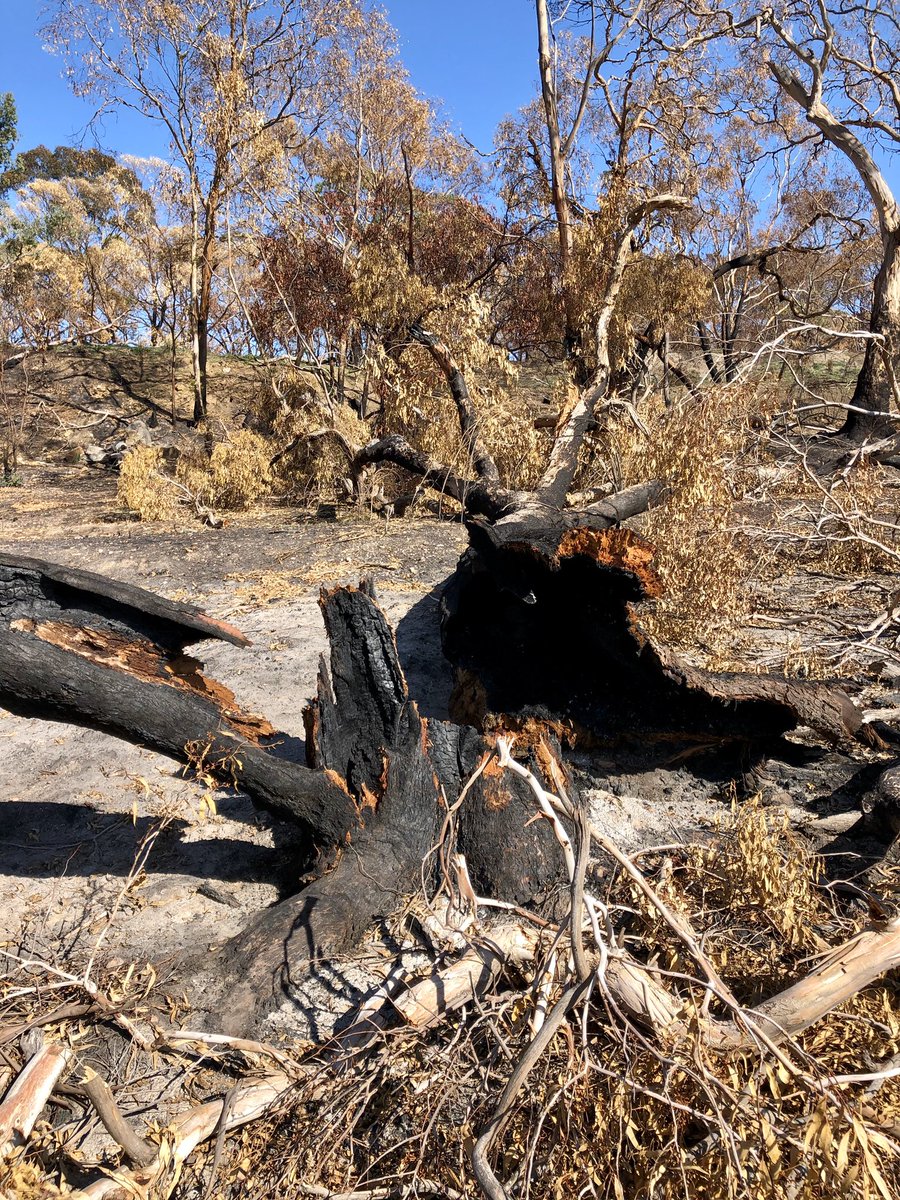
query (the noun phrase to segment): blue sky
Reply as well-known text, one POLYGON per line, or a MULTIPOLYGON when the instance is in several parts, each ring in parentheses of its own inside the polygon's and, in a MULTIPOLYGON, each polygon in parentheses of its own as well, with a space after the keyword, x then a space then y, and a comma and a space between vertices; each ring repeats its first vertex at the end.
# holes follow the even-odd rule
MULTIPOLYGON (((534 12, 531 0, 388 0, 383 4, 399 33, 403 60, 419 92, 442 101, 444 114, 479 148, 488 151, 497 121, 529 100, 536 80, 534 12)), ((166 140, 151 122, 131 113, 105 117, 95 136, 84 128, 94 112, 91 105, 75 100, 61 76, 62 60, 43 51, 37 32, 41 0, 0 0, 0 91, 13 91, 18 109, 20 150, 39 144, 100 143, 104 150, 142 155, 166 155, 166 140)))

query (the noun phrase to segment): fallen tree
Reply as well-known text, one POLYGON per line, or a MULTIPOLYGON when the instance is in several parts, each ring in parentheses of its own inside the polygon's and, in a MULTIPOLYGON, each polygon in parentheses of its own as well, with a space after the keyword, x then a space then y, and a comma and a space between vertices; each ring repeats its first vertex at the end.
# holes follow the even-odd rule
POLYGON ((356 808, 339 781, 277 757, 263 749, 263 740, 276 732, 267 720, 241 711, 229 689, 203 675, 200 661, 184 653, 185 647, 209 637, 247 646, 247 639, 231 626, 212 620, 194 608, 167 601, 151 593, 90 573, 15 555, 1 555, 0 560, 0 694, 6 707, 23 715, 56 716, 106 729, 185 760, 203 754, 214 757, 225 777, 231 767, 259 803, 299 822, 311 835, 337 842, 348 829, 356 808))
MULTIPOLYGON (((568 526, 563 516, 538 541, 516 524, 470 525, 472 544, 445 594, 444 639, 451 658, 462 665, 455 707, 468 710, 462 723, 423 719, 409 693, 389 627, 369 587, 323 592, 322 609, 331 648, 331 667, 321 666, 317 696, 306 712, 307 766, 282 760, 271 745, 272 725, 239 709, 230 690, 203 675, 200 662, 183 654, 185 646, 204 636, 244 642, 240 633, 189 608, 101 577, 15 556, 0 556, 0 700, 14 711, 89 723, 197 763, 299 825, 306 835, 307 861, 297 865, 314 879, 299 895, 261 913, 223 953, 223 976, 228 979, 227 1025, 232 1032, 249 1028, 273 998, 290 990, 318 958, 347 950, 422 877, 446 816, 478 764, 489 760, 499 732, 517 730, 523 760, 549 783, 556 741, 588 748, 631 740, 672 753, 707 746, 731 748, 745 763, 788 729, 806 723, 836 742, 864 732, 859 713, 843 692, 821 685, 768 677, 703 672, 648 644, 631 604, 655 586, 650 550, 635 534, 612 526, 613 514, 632 507, 634 493, 592 511, 593 526, 568 526)), ((530 824, 531 800, 527 784, 486 766, 470 787, 456 824, 457 846, 476 894, 553 914, 552 897, 562 878, 552 835, 544 823, 530 824)))
POLYGON ((424 347, 437 366, 453 400, 469 474, 433 459, 394 433, 357 448, 334 430, 317 430, 311 438, 333 437, 344 453, 356 500, 365 500, 369 469, 384 465, 398 467, 418 479, 418 485, 448 495, 461 506, 471 541, 442 597, 442 646, 458 674, 451 715, 478 728, 511 728, 510 721, 550 720, 562 741, 587 748, 619 742, 656 743, 664 754, 685 743, 758 742, 778 737, 797 724, 811 726, 831 741, 870 735, 850 700, 837 689, 776 678, 702 671, 650 643, 639 625, 636 606, 662 594, 650 544, 623 525, 665 499, 665 480, 650 480, 584 506, 568 507, 585 439, 610 388, 609 323, 631 251, 630 233, 655 210, 681 207, 678 197, 659 196, 630 212, 600 301, 593 340, 595 368, 588 385, 576 392, 558 415, 545 469, 532 492, 505 489, 497 465, 480 433, 477 409, 461 365, 443 340, 417 322, 408 329, 411 341, 424 347))
MULTIPOLYGON (((653 585, 650 549, 635 535, 611 525, 588 531, 558 518, 559 533, 539 544, 521 540, 514 525, 471 525, 472 544, 445 599, 445 641, 466 663, 466 685, 481 688, 480 726, 422 718, 409 692, 391 632, 370 586, 324 592, 321 604, 332 653, 306 714, 307 766, 280 761, 266 741, 272 726, 237 709, 232 696, 182 651, 202 636, 242 642, 241 634, 191 609, 97 576, 7 555, 0 562, 0 698, 10 708, 83 721, 159 747, 188 761, 202 749, 204 766, 300 824, 308 836, 310 883, 295 896, 260 913, 213 955, 180 963, 180 979, 189 988, 195 973, 216 977, 220 990, 202 1001, 212 1020, 233 1033, 254 1028, 270 1004, 295 993, 323 959, 351 953, 371 926, 420 894, 446 948, 431 973, 375 995, 318 1057, 234 1088, 234 1096, 186 1113, 172 1125, 173 1148, 87 1190, 88 1196, 174 1186, 181 1164, 203 1138, 218 1135, 214 1170, 226 1131, 279 1105, 326 1105, 365 1069, 367 1048, 386 1026, 420 1036, 466 1004, 482 1005, 503 979, 534 979, 522 993, 532 1009, 531 1030, 505 1069, 506 1088, 482 1123, 472 1156, 476 1177, 489 1198, 509 1196, 493 1149, 530 1077, 577 1013, 580 1024, 606 1017, 661 1058, 759 1054, 787 1069, 795 1036, 900 962, 896 920, 859 932, 763 1002, 745 1006, 724 981, 688 918, 669 905, 614 840, 593 830, 562 763, 557 741, 613 747, 640 737, 652 756, 654 739, 668 748, 714 743, 746 756, 766 753, 780 733, 805 722, 835 741, 861 733, 860 717, 847 697, 827 687, 771 678, 697 672, 643 638, 632 604, 653 585), (691 971, 670 978, 650 955, 627 948, 588 872, 592 862, 618 870, 679 945, 691 971), (560 647, 562 690, 554 691, 553 658, 543 643, 564 618, 572 625, 560 647), (550 626, 517 624, 510 613, 544 611, 550 626), (558 604, 571 593, 584 597, 585 620, 558 604), (583 647, 583 669, 575 673, 564 658, 583 647), (577 683, 582 693, 575 708, 563 693, 577 683), (476 612, 489 630, 479 641, 476 612)), ((10 1100, 11 1119, 23 1138, 47 1098, 41 1090, 18 1116, 22 1086, 10 1100)), ((687 1139, 709 1155, 729 1129, 709 1122, 687 1139)), ((839 1085, 800 1070, 802 1086, 845 1105, 839 1085)), ((733 1101, 735 1122, 753 1102, 750 1093, 733 1101)))

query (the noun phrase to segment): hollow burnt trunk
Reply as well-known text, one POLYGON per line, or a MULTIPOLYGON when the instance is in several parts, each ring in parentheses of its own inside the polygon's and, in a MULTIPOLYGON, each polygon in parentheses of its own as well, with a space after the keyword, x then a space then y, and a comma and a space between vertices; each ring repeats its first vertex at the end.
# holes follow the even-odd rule
POLYGON ((695 743, 765 743, 800 725, 808 725, 833 741, 843 741, 863 733, 861 714, 843 692, 828 686, 769 676, 710 672, 688 665, 672 652, 654 645, 640 627, 637 604, 660 595, 661 585, 653 566, 651 546, 635 532, 614 526, 602 515, 550 513, 540 520, 469 521, 470 543, 442 599, 442 638, 445 654, 458 670, 453 716, 489 728, 526 727, 529 721, 549 721, 569 743, 587 749, 631 742, 647 748, 657 744, 664 756, 695 743))

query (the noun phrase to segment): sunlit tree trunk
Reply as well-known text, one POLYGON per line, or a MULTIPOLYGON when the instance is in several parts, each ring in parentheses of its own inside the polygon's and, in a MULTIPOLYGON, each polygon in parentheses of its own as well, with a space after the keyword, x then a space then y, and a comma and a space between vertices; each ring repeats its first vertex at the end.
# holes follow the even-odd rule
POLYGON ((882 263, 875 281, 869 331, 876 336, 868 342, 852 400, 852 407, 842 431, 849 436, 863 436, 879 427, 879 417, 890 410, 891 398, 899 408, 898 371, 900 357, 900 262, 897 255, 900 242, 900 210, 891 187, 872 155, 850 126, 835 115, 822 98, 823 78, 831 43, 830 34, 823 60, 816 60, 797 43, 786 28, 773 21, 772 25, 781 40, 801 62, 808 63, 812 72, 812 84, 807 88, 797 74, 779 63, 770 62, 770 69, 781 90, 802 108, 808 120, 828 142, 847 158, 859 175, 874 205, 883 246, 882 263))
POLYGON ((575 360, 577 375, 580 361, 577 311, 571 277, 571 262, 573 239, 571 212, 565 185, 566 162, 560 130, 558 100, 551 55, 550 25, 547 0, 536 0, 540 81, 550 153, 550 182, 551 198, 556 218, 559 242, 561 286, 564 310, 564 350, 567 359, 575 360))
POLYGON ((900 230, 892 230, 883 237, 884 254, 882 264, 875 281, 869 330, 874 336, 867 342, 862 366, 858 376, 844 430, 850 436, 860 436, 870 428, 878 415, 889 411, 892 396, 896 406, 900 406, 900 382, 897 377, 900 366, 900 230))

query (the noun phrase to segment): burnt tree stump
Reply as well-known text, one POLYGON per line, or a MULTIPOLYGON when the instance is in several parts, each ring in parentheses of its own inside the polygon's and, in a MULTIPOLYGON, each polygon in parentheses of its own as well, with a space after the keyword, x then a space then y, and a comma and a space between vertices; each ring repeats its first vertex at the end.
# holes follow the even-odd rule
POLYGON ((527 782, 499 767, 493 752, 499 735, 515 733, 517 756, 553 791, 556 742, 587 748, 638 741, 642 746, 765 742, 802 723, 837 741, 862 732, 860 715, 843 692, 783 678, 701 672, 652 644, 642 632, 633 607, 658 589, 650 545, 615 521, 646 498, 632 492, 576 515, 551 512, 469 523, 471 544, 446 588, 443 604, 443 645, 460 673, 453 721, 425 720, 408 691, 393 636, 370 585, 322 592, 321 605, 330 645, 330 663, 321 663, 316 697, 306 709, 307 765, 277 759, 266 744, 272 725, 239 709, 230 690, 203 675, 202 663, 184 650, 205 636, 247 644, 238 630, 137 588, 32 559, 0 556, 0 701, 15 712, 87 723, 190 761, 201 744, 206 764, 266 807, 297 822, 306 835, 305 889, 258 915, 218 955, 217 981, 225 994, 219 1007, 230 1030, 251 1028, 263 1011, 326 958, 351 950, 372 924, 389 915, 424 882, 433 893, 448 867, 438 848, 452 807, 466 782, 481 768, 454 820, 454 852, 462 856, 475 894, 556 915, 569 899, 550 822, 535 819, 527 782))

